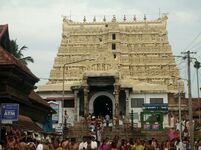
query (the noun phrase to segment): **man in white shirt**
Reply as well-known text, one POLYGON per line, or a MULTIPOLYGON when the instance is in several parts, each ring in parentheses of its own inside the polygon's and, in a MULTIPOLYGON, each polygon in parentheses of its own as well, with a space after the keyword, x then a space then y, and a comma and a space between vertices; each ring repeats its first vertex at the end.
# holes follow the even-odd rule
POLYGON ((83 140, 79 145, 79 150, 85 150, 87 148, 87 144, 86 137, 84 135, 83 140))
POLYGON ((97 149, 98 146, 96 140, 95 142, 95 137, 93 136, 91 136, 91 148, 93 149, 97 149))
POLYGON ((35 149, 38 150, 43 150, 43 144, 38 144, 37 148, 35 149))
POLYGON ((107 128, 109 126, 110 116, 107 114, 105 117, 106 123, 107 128))
POLYGON ((176 150, 185 150, 185 146, 183 142, 178 139, 179 140, 175 141, 176 150))

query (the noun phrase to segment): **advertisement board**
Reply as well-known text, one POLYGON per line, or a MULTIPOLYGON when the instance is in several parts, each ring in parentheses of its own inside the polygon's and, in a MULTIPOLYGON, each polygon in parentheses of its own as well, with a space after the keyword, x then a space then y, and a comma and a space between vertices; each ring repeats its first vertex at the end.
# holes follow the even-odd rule
POLYGON ((4 121, 16 121, 18 120, 19 112, 19 104, 13 103, 2 103, 1 106, 1 120, 4 121))
POLYGON ((56 112, 56 114, 52 114, 52 122, 53 124, 57 124, 59 120, 59 104, 52 102, 53 103, 49 103, 51 108, 53 108, 56 112))

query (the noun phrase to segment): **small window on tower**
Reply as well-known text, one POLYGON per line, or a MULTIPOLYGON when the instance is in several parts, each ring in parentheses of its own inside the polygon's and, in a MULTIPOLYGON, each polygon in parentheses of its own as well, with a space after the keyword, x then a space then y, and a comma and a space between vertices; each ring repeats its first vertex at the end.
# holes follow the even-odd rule
POLYGON ((114 32, 112 35, 112 40, 115 40, 116 38, 116 34, 114 32))
POLYGON ((116 44, 114 43, 112 43, 112 50, 116 50, 116 44))
POLYGON ((114 59, 116 59, 116 54, 113 54, 114 59))

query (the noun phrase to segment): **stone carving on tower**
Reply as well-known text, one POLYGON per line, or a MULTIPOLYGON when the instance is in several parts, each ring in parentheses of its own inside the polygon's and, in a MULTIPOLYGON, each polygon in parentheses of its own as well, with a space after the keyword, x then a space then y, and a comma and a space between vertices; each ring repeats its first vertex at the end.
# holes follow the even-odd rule
POLYGON ((103 22, 99 22, 94 16, 93 22, 87 22, 85 16, 83 22, 75 22, 64 17, 63 22, 62 40, 50 74, 49 80, 47 84, 52 85, 50 84, 62 83, 63 75, 63 65, 67 63, 77 61, 86 58, 94 58, 97 60, 90 61, 86 61, 65 66, 65 81, 70 82, 82 82, 84 72, 91 71, 104 71, 102 72, 118 71, 120 75, 120 80, 138 81, 152 84, 165 85, 167 86, 169 91, 177 91, 177 83, 175 82, 170 85, 170 81, 172 80, 172 76, 179 76, 179 71, 176 65, 168 39, 166 26, 167 22, 167 16, 164 16, 156 20, 150 21, 144 16, 144 21, 137 21, 136 16, 135 15, 133 21, 128 21, 125 16, 123 22, 119 22, 114 15, 111 21, 106 21, 104 16, 103 22))

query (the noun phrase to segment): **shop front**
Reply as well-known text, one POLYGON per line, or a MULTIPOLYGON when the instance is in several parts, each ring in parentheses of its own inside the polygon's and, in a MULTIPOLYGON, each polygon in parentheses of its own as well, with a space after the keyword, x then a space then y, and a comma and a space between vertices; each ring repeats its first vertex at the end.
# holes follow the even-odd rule
POLYGON ((168 112, 168 105, 166 104, 144 104, 143 112, 141 112, 141 121, 142 127, 141 125, 142 130, 154 130, 156 131, 161 130, 165 127, 163 127, 164 118, 166 117, 164 117, 168 112))

